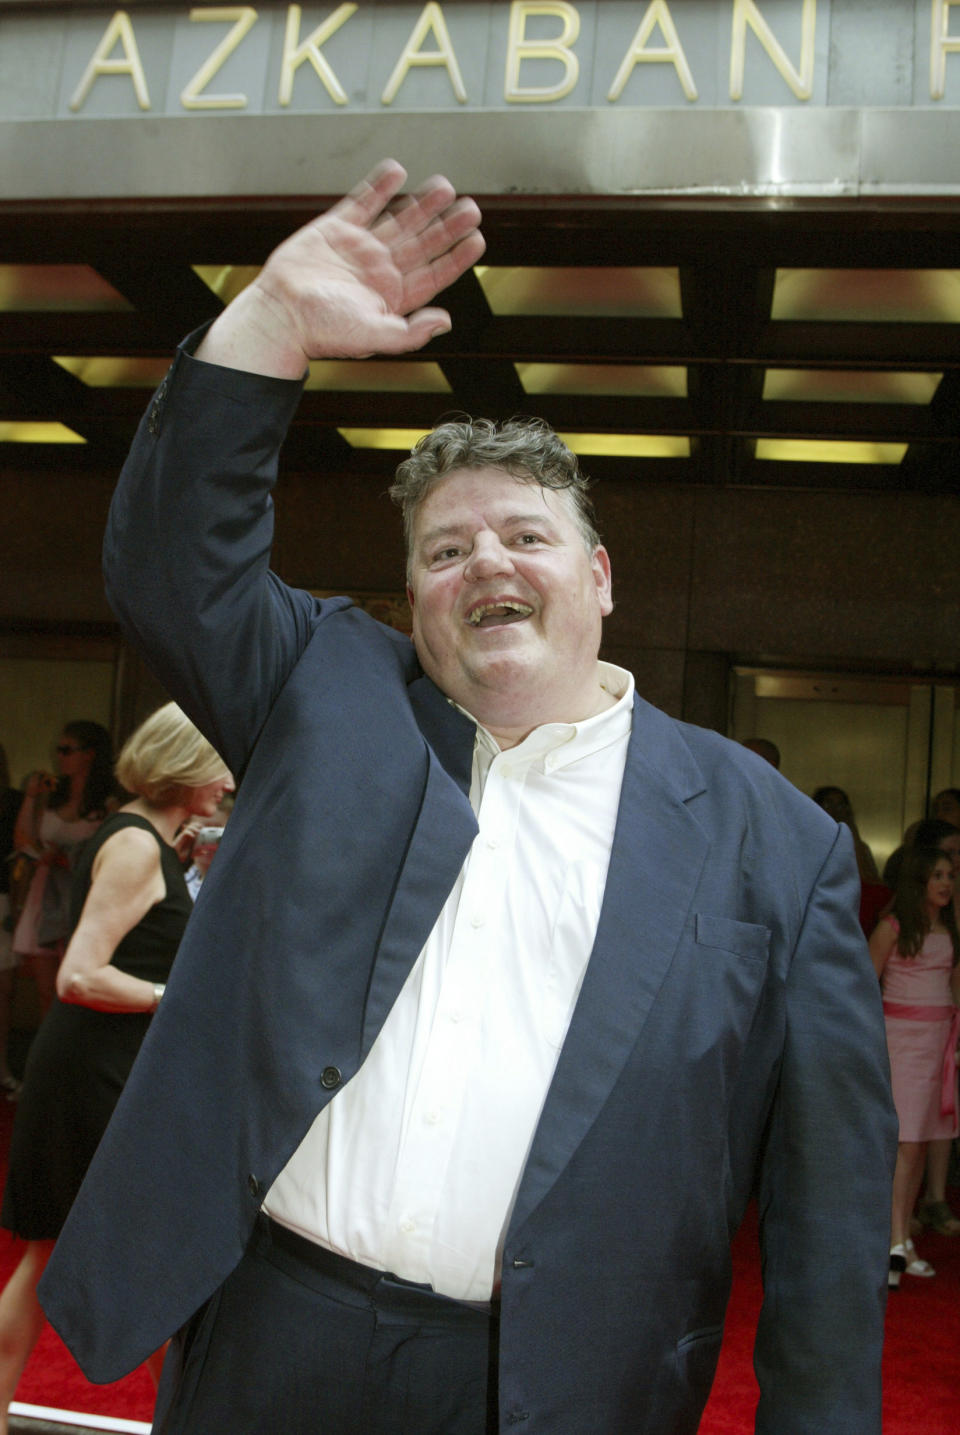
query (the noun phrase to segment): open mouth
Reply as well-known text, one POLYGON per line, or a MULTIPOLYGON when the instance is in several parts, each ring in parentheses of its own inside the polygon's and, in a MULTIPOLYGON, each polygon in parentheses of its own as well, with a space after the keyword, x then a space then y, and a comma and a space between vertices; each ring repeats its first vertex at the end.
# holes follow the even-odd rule
POLYGON ((515 600, 504 600, 493 602, 476 604, 469 612, 466 620, 469 625, 476 628, 492 627, 519 621, 530 616, 533 611, 532 606, 515 600))

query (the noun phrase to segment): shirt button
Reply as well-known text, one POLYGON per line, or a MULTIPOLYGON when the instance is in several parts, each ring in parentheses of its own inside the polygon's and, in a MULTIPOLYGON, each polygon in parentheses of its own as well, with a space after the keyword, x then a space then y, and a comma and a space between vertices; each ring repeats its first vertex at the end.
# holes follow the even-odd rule
POLYGON ((509 764, 503 764, 500 769, 500 775, 505 778, 508 778, 512 776, 514 772, 513 766, 509 764))
POLYGON ((496 839, 491 837, 486 839, 486 847, 490 850, 496 850, 500 844, 496 839))
POLYGON ((484 925, 484 915, 478 912, 472 915, 470 919, 471 928, 478 929, 484 925))
POLYGON ((462 1013, 457 1009, 452 1009, 449 1014, 449 1020, 453 1023, 459 1023, 462 1019, 462 1013))
POLYGON ((428 1125, 436 1125, 440 1122, 441 1118, 439 1111, 433 1110, 425 1114, 425 1120, 428 1125))
POLYGON ((409 1234, 415 1231, 416 1227, 415 1222, 409 1218, 405 1218, 399 1222, 399 1229, 404 1233, 409 1234))

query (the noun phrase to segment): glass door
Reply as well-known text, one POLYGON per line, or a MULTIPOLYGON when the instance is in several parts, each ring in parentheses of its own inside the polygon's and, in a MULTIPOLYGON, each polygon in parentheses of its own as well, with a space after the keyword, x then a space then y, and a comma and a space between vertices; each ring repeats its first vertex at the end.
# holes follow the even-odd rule
POLYGON ((729 734, 738 740, 763 736, 780 748, 782 774, 810 796, 820 786, 840 786, 850 798, 860 835, 872 850, 879 870, 900 842, 905 828, 928 813, 930 798, 945 787, 960 786, 960 685, 917 680, 828 673, 799 673, 741 667, 734 668, 729 734))

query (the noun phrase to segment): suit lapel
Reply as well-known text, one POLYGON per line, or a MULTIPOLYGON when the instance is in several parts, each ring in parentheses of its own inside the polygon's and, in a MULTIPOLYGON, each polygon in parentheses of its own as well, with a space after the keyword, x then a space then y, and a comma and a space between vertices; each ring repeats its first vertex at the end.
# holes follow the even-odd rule
POLYGON ((469 797, 476 725, 453 705, 428 677, 422 676, 409 686, 408 695, 417 725, 444 769, 457 784, 465 796, 469 797))
POLYGON ((590 961, 525 1169, 511 1221, 511 1232, 516 1232, 553 1185, 598 1114, 642 1032, 678 945, 709 844, 706 836, 684 803, 704 788, 702 774, 672 720, 637 699, 602 909, 590 961))
POLYGON ((426 940, 466 858, 478 826, 468 799, 476 725, 450 704, 430 680, 424 677, 411 684, 409 694, 416 721, 426 741, 426 772, 421 808, 402 864, 382 936, 364 1014, 361 1050, 365 1058, 426 940))

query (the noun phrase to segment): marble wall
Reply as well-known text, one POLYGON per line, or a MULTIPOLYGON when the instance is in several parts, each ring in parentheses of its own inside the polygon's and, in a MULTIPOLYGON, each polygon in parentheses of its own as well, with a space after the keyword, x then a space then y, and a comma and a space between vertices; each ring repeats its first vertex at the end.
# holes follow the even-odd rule
MULTIPOLYGON (((786 490, 676 488, 619 482, 599 486, 594 497, 613 562, 615 609, 607 623, 605 654, 635 671, 640 691, 670 712, 722 730, 727 726, 728 669, 734 662, 776 666, 935 673, 960 681, 960 497, 902 492, 811 492, 786 490)), ((0 565, 0 651, 4 633, 110 623, 99 574, 99 550, 111 484, 110 476, 79 471, 53 474, 8 472, 0 477, 3 561, 0 565)), ((275 567, 291 583, 327 590, 400 593, 404 584, 398 519, 385 493, 390 474, 370 476, 286 474, 278 487, 275 567)), ((176 565, 175 552, 162 559, 176 565)))

